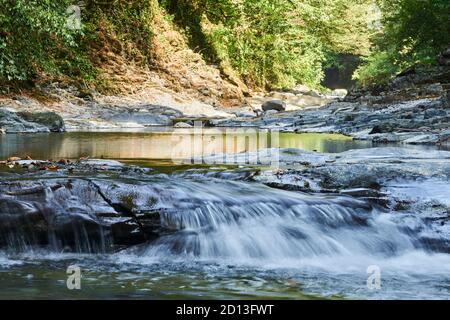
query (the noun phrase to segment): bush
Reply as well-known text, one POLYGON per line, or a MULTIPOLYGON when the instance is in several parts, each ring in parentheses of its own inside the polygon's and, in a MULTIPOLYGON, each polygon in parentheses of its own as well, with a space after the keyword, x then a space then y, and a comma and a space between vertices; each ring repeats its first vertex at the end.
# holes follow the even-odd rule
POLYGON ((63 67, 58 62, 71 60, 71 56, 75 53, 74 49, 77 45, 75 38, 80 32, 66 27, 67 17, 66 11, 69 5, 69 0, 54 1, 50 0, 41 1, 35 0, 0 0, 0 80, 27 80, 35 77, 39 71, 51 74, 58 74, 63 67))
POLYGON ((377 84, 383 84, 387 82, 397 73, 401 70, 401 67, 395 63, 392 59, 392 54, 385 52, 376 52, 363 60, 363 65, 356 70, 353 76, 353 79, 357 80, 359 84, 365 86, 369 86, 377 84))
POLYGON ((326 1, 326 0, 196 0, 189 1, 164 0, 162 3, 175 20, 184 30, 193 48, 203 53, 208 60, 230 66, 250 85, 268 88, 288 88, 300 83, 318 87, 323 77, 323 66, 329 53, 359 53, 368 47, 366 25, 360 21, 365 21, 366 7, 369 0, 357 0, 351 4, 343 0, 326 1))
POLYGON ((375 84, 387 81, 400 71, 413 65, 418 64, 432 65, 436 63, 436 55, 450 44, 450 31, 449 27, 450 13, 450 2, 446 0, 380 0, 379 4, 382 14, 382 29, 372 38, 373 46, 371 55, 365 59, 365 63, 355 72, 354 76, 362 85, 375 84))

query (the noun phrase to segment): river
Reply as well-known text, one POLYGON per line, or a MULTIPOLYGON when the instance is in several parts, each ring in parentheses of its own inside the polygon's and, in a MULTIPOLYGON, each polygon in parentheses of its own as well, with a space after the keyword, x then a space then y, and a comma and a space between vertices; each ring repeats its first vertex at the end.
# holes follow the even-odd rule
MULTIPOLYGON (((189 130, 168 131, 164 129, 153 129, 145 132, 97 132, 0 136, 0 158, 28 155, 34 159, 50 159, 87 157, 119 160, 155 170, 135 180, 114 178, 166 210, 161 217, 163 224, 177 227, 180 231, 162 236, 153 241, 113 252, 96 249, 89 252, 67 252, 64 248, 29 246, 25 249, 9 246, 0 250, 0 298, 27 299, 65 298, 102 299, 220 298, 281 299, 415 299, 419 298, 448 299, 450 288, 450 254, 435 252, 423 246, 417 234, 407 227, 411 220, 360 199, 341 195, 280 190, 255 182, 235 178, 244 171, 257 169, 233 166, 223 169, 176 164, 179 159, 231 150, 235 152, 254 151, 259 148, 273 147, 271 134, 264 133, 263 144, 254 146, 238 132, 231 133, 231 146, 220 132, 207 130, 199 137, 189 130), (71 265, 79 266, 82 274, 81 290, 68 290, 66 269, 71 265), (381 271, 381 288, 372 288, 366 284, 373 266, 381 271)), ((352 140, 344 136, 323 134, 281 134, 275 146, 281 148, 295 148, 324 153, 340 153, 348 150, 374 147, 371 143, 352 140)), ((415 228, 432 235, 437 230, 418 218, 415 228)), ((17 179, 17 175, 6 170, 1 175, 2 180, 17 179)), ((441 199, 450 194, 446 184, 439 186, 441 199)), ((110 178, 92 174, 92 178, 100 184, 110 178)), ((410 192, 421 192, 409 185, 399 187, 410 192)), ((45 172, 38 179, 52 179, 45 172)))

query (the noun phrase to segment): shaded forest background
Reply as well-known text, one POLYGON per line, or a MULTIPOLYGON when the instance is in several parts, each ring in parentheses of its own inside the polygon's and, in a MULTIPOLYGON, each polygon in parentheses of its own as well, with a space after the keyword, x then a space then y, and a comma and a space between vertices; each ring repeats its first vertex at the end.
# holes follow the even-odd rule
MULTIPOLYGON (((346 55, 356 56, 361 63, 352 77, 361 85, 372 85, 385 82, 407 67, 417 64, 433 67, 436 55, 450 44, 450 2, 446 0, 196 0, 94 0, 79 2, 64 0, 0 0, 0 84, 11 86, 33 85, 37 81, 63 81, 107 91, 115 86, 105 71, 111 59, 120 60, 138 67, 167 72, 168 59, 187 48, 200 55, 206 64, 216 66, 224 76, 249 88, 274 89, 290 88, 301 83, 319 89, 324 79, 324 70, 330 67, 341 68, 339 56, 346 55), (68 27, 68 19, 75 13, 67 8, 72 5, 80 6, 81 28, 68 27)), ((181 64, 197 57, 184 55, 181 64)))

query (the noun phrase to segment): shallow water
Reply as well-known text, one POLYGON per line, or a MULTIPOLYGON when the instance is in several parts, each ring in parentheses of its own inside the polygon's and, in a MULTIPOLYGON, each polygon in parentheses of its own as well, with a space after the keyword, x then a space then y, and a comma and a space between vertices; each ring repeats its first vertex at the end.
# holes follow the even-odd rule
MULTIPOLYGON (((350 197, 331 195, 319 195, 273 189, 253 182, 237 181, 238 171, 233 169, 217 174, 185 166, 174 172, 167 170, 166 174, 154 173, 136 180, 128 179, 120 182, 126 184, 126 191, 139 190, 140 198, 135 200, 141 205, 151 198, 156 206, 167 210, 162 219, 165 224, 177 226, 181 231, 160 238, 154 242, 111 254, 64 253, 60 250, 29 249, 24 252, 12 250, 0 251, 0 299, 32 299, 63 298, 116 299, 213 298, 336 299, 450 299, 450 255, 431 251, 422 245, 418 234, 404 227, 411 215, 403 216, 350 197), (80 266, 82 276, 82 290, 68 290, 66 268, 71 265, 80 266), (369 289, 367 268, 374 265, 381 270, 381 289, 369 289)), ((35 158, 74 158, 85 156, 125 159, 147 166, 154 166, 154 162, 141 161, 167 157, 173 146, 169 141, 181 139, 183 146, 189 145, 191 133, 126 133, 76 133, 22 136, 2 136, 1 156, 30 154, 35 158)), ((280 134, 280 146, 331 152, 370 147, 370 143, 353 141, 339 135, 291 134, 280 134)), ((396 183, 391 186, 392 191, 439 200, 448 198, 450 191, 445 183, 436 185, 430 180, 429 193, 422 192, 421 185, 396 183)), ((436 233, 418 214, 413 223, 424 233, 436 233)), ((212 134, 200 140, 203 149, 214 141, 212 134)), ((170 166, 170 162, 161 161, 157 167, 170 166)), ((223 143, 217 143, 217 152, 222 151, 223 143)), ((248 144, 234 146, 247 150, 248 144)), ((103 177, 94 180, 101 186, 103 177)))

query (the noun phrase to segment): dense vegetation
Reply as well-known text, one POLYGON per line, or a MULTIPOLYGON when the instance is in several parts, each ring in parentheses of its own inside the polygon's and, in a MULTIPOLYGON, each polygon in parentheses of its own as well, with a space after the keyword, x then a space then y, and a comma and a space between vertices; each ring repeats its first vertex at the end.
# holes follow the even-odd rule
POLYGON ((449 43, 449 3, 445 0, 382 0, 377 2, 382 14, 381 27, 372 26, 371 22, 375 0, 134 0, 86 1, 81 13, 81 28, 68 27, 68 21, 73 13, 68 9, 72 2, 68 0, 0 0, 0 82, 32 81, 43 78, 65 78, 78 81, 95 83, 97 70, 102 67, 96 46, 105 39, 105 35, 113 35, 121 49, 118 53, 145 66, 155 65, 153 49, 157 40, 154 34, 153 20, 156 14, 162 16, 184 34, 187 45, 201 54, 207 62, 219 65, 222 70, 232 69, 247 85, 265 88, 286 88, 301 83, 318 87, 323 77, 323 67, 337 62, 335 56, 343 53, 363 56, 365 62, 354 75, 361 83, 366 84, 384 81, 403 68, 417 62, 432 63, 434 55, 449 43))
POLYGON ((32 79, 39 71, 53 73, 57 70, 68 71, 61 63, 73 63, 77 57, 71 55, 76 45, 74 40, 75 34, 74 30, 66 28, 66 10, 69 5, 69 0, 58 1, 14 0, 0 0, 0 78, 8 80, 25 80, 32 79))
POLYGON ((323 76, 322 67, 333 54, 340 53, 367 54, 368 50, 367 21, 365 6, 369 1, 323 0, 244 0, 239 1, 223 0, 200 0, 188 1, 166 0, 161 2, 169 13, 174 16, 174 21, 184 29, 193 45, 206 49, 204 53, 207 59, 231 66, 249 84, 264 87, 290 87, 298 83, 302 83, 316 86, 320 84, 323 76))
POLYGON ((382 16, 381 22, 382 26, 371 36, 372 46, 371 54, 365 59, 365 63, 355 72, 355 78, 362 84, 366 85, 383 83, 402 70, 416 64, 432 65, 436 63, 436 56, 444 49, 450 45, 450 2, 446 0, 378 0, 378 6, 381 10, 382 16))

